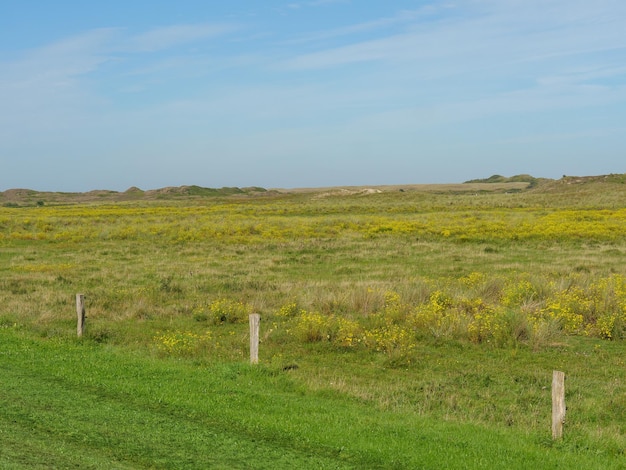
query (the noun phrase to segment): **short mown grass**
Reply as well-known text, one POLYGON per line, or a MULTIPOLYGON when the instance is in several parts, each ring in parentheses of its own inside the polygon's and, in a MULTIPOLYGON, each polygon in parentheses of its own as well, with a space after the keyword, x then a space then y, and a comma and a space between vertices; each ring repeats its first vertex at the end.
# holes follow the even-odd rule
MULTIPOLYGON (((3 349, 0 359, 3 377, 0 416, 0 464, 4 468, 330 468, 524 468, 619 468, 625 458, 618 452, 590 444, 575 433, 576 438, 553 445, 544 432, 530 431, 515 426, 479 425, 418 412, 410 406, 380 407, 367 400, 357 399, 329 385, 311 387, 287 371, 269 366, 254 367, 243 363, 194 365, 190 363, 147 357, 83 341, 55 341, 27 338, 21 333, 7 328, 0 331, 3 349)), ((451 387, 449 381, 457 381, 456 387, 474 390, 486 409, 492 406, 488 397, 502 387, 506 374, 473 376, 477 372, 448 370, 448 379, 438 378, 425 393, 439 394, 437 388, 451 387)), ((528 382, 517 386, 534 388, 538 401, 545 405, 547 395, 535 369, 518 378, 517 370, 509 371, 511 386, 518 379, 528 382)), ((299 371, 310 371, 310 365, 302 361, 299 371)), ((350 374, 342 378, 349 383, 350 374)))

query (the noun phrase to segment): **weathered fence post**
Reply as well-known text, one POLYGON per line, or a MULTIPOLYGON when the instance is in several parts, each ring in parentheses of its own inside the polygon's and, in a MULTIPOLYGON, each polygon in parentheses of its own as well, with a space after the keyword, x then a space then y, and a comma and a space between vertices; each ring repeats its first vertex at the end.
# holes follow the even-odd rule
POLYGON ((250 336, 250 360, 251 364, 257 364, 259 361, 258 356, 259 338, 260 314, 249 314, 250 336))
POLYGON ((566 412, 565 397, 565 376, 564 372, 558 371, 553 371, 552 388, 552 435, 553 439, 558 439, 562 438, 563 432, 563 426, 566 412))
POLYGON ((82 337, 84 331, 85 321, 85 311, 84 294, 76 294, 76 301, 77 323, 77 336, 82 337))

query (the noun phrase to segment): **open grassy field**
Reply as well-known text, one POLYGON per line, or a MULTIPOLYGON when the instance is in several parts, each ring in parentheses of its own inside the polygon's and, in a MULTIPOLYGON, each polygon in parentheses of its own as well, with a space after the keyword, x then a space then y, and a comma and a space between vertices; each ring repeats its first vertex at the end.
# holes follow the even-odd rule
POLYGON ((193 187, 147 194, 139 190, 83 196, 27 192, 4 192, 0 209, 0 465, 4 468, 484 468, 623 468, 626 463, 626 342, 626 188, 624 174, 604 177, 563 179, 530 185, 521 182, 423 187, 330 188, 316 191, 208 190, 193 187), (564 440, 553 442, 550 435, 550 384, 553 369, 565 371, 568 410, 564 440), (260 365, 248 366, 248 313, 262 314, 260 365), (84 338, 76 339, 75 294, 86 294, 87 324, 84 338))

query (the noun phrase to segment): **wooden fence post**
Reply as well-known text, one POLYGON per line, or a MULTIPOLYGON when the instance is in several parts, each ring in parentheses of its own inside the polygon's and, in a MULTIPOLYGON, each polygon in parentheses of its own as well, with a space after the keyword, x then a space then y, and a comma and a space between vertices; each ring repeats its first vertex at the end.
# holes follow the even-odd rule
POLYGON ((76 294, 76 301, 77 323, 77 336, 82 337, 84 331, 85 321, 85 311, 84 294, 76 294))
POLYGON ((552 435, 553 439, 558 439, 562 438, 563 432, 563 426, 566 412, 565 397, 565 376, 564 372, 558 371, 553 371, 552 388, 552 435))
POLYGON ((259 361, 258 356, 259 338, 260 314, 249 314, 250 336, 250 364, 257 364, 259 361))

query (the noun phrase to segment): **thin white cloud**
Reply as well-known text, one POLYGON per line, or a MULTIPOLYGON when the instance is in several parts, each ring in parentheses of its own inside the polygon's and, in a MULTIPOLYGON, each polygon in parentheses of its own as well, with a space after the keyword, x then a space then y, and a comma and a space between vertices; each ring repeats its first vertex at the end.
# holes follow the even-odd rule
POLYGON ((10 85, 20 87, 28 87, 35 83, 39 86, 61 84, 70 78, 90 72, 96 69, 99 65, 108 60, 105 46, 115 32, 115 29, 98 29, 80 35, 58 41, 34 50, 27 51, 18 59, 12 62, 0 63, 0 82, 5 86, 10 85))
MULTIPOLYGON (((483 63, 487 60, 506 62, 524 60, 530 60, 626 48, 626 39, 621 18, 626 17, 626 3, 618 4, 609 0, 595 4, 591 9, 587 3, 558 0, 542 2, 494 1, 490 0, 463 3, 459 6, 445 5, 450 11, 450 17, 438 22, 423 22, 416 20, 410 26, 410 32, 394 32, 382 38, 368 40, 294 56, 283 65, 290 69, 322 69, 358 63, 378 61, 416 61, 431 59, 457 61, 460 70, 464 69, 470 62, 483 63), (624 13, 621 17, 615 14, 615 9, 624 13), (602 8, 608 4, 612 8, 602 8)), ((368 23, 358 24, 316 33, 316 37, 331 36, 390 24, 399 20, 392 18, 385 18, 368 23)))
POLYGON ((189 43, 198 42, 196 41, 218 36, 235 31, 239 27, 229 24, 188 24, 186 25, 176 25, 158 28, 152 30, 132 37, 126 42, 125 47, 132 52, 149 52, 167 49, 189 43))
MULTIPOLYGON (((120 28, 100 28, 52 42, 35 49, 23 51, 15 60, 0 62, 0 101, 2 105, 0 120, 3 135, 20 135, 63 127, 67 128, 85 120, 95 107, 107 106, 108 98, 96 91, 99 83, 105 83, 99 74, 110 64, 119 65, 115 73, 119 77, 132 75, 132 69, 143 70, 143 75, 156 74, 166 70, 196 71, 208 62, 207 58, 195 57, 182 57, 174 54, 151 63, 144 60, 145 53, 206 40, 233 31, 234 25, 201 24, 197 25, 176 25, 156 29, 134 36, 129 36, 120 28), (124 62, 120 62, 120 57, 124 57, 124 62)), ((143 83, 121 83, 119 89, 127 92, 144 90, 143 83)))
POLYGON ((88 92, 83 82, 84 77, 96 71, 111 59, 107 49, 107 44, 116 34, 116 29, 97 29, 86 33, 54 42, 37 49, 25 51, 17 60, 0 63, 0 100, 2 107, 0 114, 0 136, 5 135, 12 136, 16 143, 23 145, 26 139, 39 132, 53 132, 61 128, 67 129, 81 122, 84 110, 102 102, 101 98, 88 92))
POLYGON ((611 65, 602 64, 598 65, 591 65, 583 67, 575 67, 563 70, 556 74, 544 76, 537 81, 541 85, 553 86, 560 85, 566 85, 579 83, 592 82, 599 80, 610 79, 617 77, 621 77, 626 78, 626 66, 619 64, 611 65))
POLYGON ((392 16, 388 16, 364 22, 326 30, 305 33, 293 38, 284 41, 285 44, 296 44, 336 38, 365 33, 373 32, 393 27, 413 24, 419 20, 426 20, 449 8, 449 5, 445 4, 440 6, 426 5, 417 9, 409 10, 401 10, 392 16))
MULTIPOLYGON (((171 48, 183 44, 197 42, 233 31, 236 26, 219 24, 203 24, 199 25, 176 25, 156 29, 134 36, 126 36, 119 28, 104 28, 98 29, 50 43, 39 48, 24 52, 20 58, 10 62, 0 62, 0 83, 3 89, 12 88, 26 89, 35 86, 47 88, 68 85, 74 78, 95 71, 104 64, 116 59, 118 54, 131 52, 137 54, 171 48)), ((171 63, 181 59, 172 58, 171 63)))
POLYGON ((310 6, 319 6, 331 4, 344 3, 350 3, 350 0, 312 0, 305 3, 310 6))
POLYGON ((350 0, 311 0, 307 1, 292 2, 286 5, 288 9, 297 9, 305 7, 316 7, 325 5, 343 3, 341 4, 350 3, 350 0))

